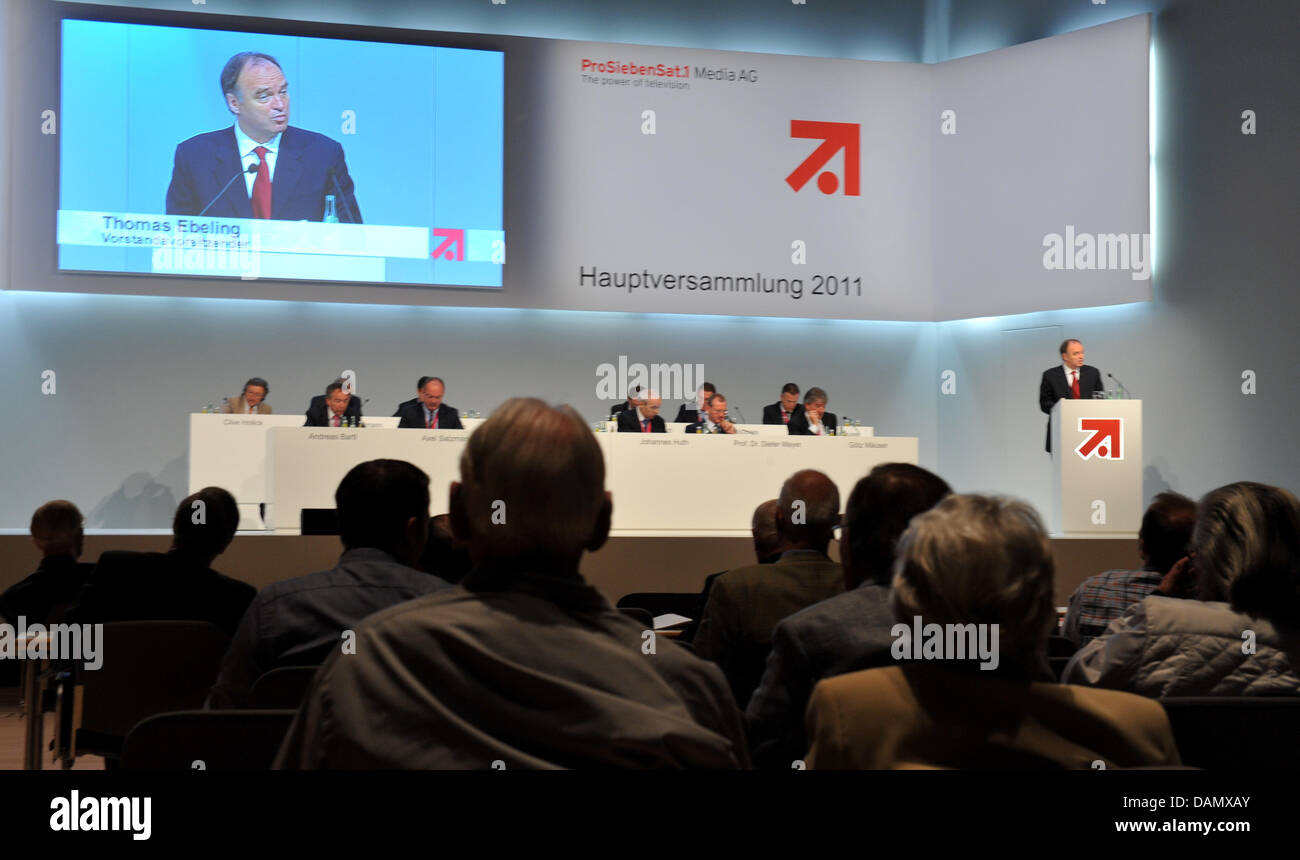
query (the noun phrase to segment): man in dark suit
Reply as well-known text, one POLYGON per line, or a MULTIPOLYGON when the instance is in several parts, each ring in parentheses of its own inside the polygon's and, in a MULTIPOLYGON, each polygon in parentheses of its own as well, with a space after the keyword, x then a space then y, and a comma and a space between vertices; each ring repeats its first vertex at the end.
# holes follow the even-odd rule
POLYGON ((762 423, 766 425, 788 425, 794 416, 802 411, 803 407, 798 401, 800 390, 797 384, 791 382, 784 385, 778 402, 764 407, 762 423))
POLYGON ((772 648, 760 683, 745 710, 755 766, 787 769, 807 751, 803 717, 814 686, 821 679, 890 662, 895 620, 889 603, 895 544, 914 516, 929 509, 952 492, 948 484, 936 475, 912 464, 890 463, 877 465, 868 475, 857 482, 847 502, 839 544, 846 591, 794 613, 777 624, 772 635, 772 648))
POLYGON ((694 642, 698 654, 717 663, 727 677, 738 705, 743 708, 760 682, 771 645, 773 630, 779 621, 805 607, 845 591, 842 567, 826 555, 834 526, 839 525, 839 493, 834 483, 822 472, 804 469, 785 480, 778 498, 777 528, 788 548, 774 564, 745 566, 720 575, 713 583, 694 642))
POLYGON ((688 404, 682 404, 673 423, 679 423, 694 424, 700 421, 709 397, 716 393, 716 387, 711 382, 703 382, 697 396, 695 409, 689 408, 688 404))
POLYGON ((305 414, 306 420, 303 426, 316 427, 337 427, 360 423, 362 416, 360 399, 343 390, 344 380, 337 379, 328 385, 324 395, 318 395, 313 398, 305 414))
POLYGON ((645 401, 641 396, 641 386, 638 385, 631 388, 624 402, 619 403, 610 408, 610 416, 615 416, 620 415, 625 412, 632 412, 645 401))
POLYGON ((65 500, 55 500, 42 505, 33 514, 30 525, 31 539, 43 556, 36 571, 0 594, 0 617, 14 625, 22 615, 28 624, 62 621, 62 616, 73 602, 93 570, 94 565, 78 562, 84 550, 83 516, 73 503, 65 500))
POLYGON ((687 425, 684 429, 684 433, 732 434, 736 432, 735 425, 727 419, 727 399, 721 392, 714 392, 706 401, 704 410, 700 420, 687 425))
POLYGON ((821 388, 813 387, 805 395, 803 409, 792 416, 787 426, 789 435, 835 435, 837 426, 837 416, 833 413, 826 412, 825 409, 828 399, 826 392, 821 388))
POLYGON ((173 520, 174 543, 167 553, 108 551, 100 557, 71 617, 78 623, 100 623, 145 620, 185 620, 208 621, 231 635, 257 592, 252 585, 221 575, 210 567, 213 561, 229 546, 240 520, 236 500, 223 488, 207 487, 181 501, 173 520))
POLYGON ((362 223, 341 145, 327 136, 289 126, 289 90, 278 62, 269 55, 246 51, 230 58, 220 76, 227 107, 237 118, 233 128, 195 135, 177 146, 172 178, 166 196, 166 214, 220 217, 321 221, 326 217, 326 195, 335 196, 334 214, 340 222, 362 223))
POLYGON ((661 406, 661 399, 655 391, 646 391, 644 400, 633 410, 623 411, 618 414, 617 423, 618 432, 639 432, 666 433, 665 423, 659 413, 661 406))
POLYGON ((442 402, 445 391, 445 385, 441 377, 423 376, 417 381, 417 398, 401 403, 393 417, 400 417, 399 428, 437 429, 464 429, 457 410, 442 402))
POLYGON ((335 494, 343 552, 335 568, 273 583, 261 590, 243 615, 209 697, 211 708, 250 707, 252 688, 257 677, 277 667, 318 665, 342 645, 345 635, 363 619, 383 609, 450 586, 447 581, 415 568, 428 535, 429 478, 421 469, 404 461, 381 459, 357 464, 341 481, 335 494))
POLYGON ((1091 399, 1093 392, 1105 392, 1100 370, 1084 364, 1085 354, 1083 344, 1075 339, 1066 339, 1060 346, 1062 365, 1050 368, 1042 373, 1039 398, 1041 410, 1048 416, 1045 450, 1051 453, 1051 410, 1057 401, 1064 398, 1081 399, 1091 399))

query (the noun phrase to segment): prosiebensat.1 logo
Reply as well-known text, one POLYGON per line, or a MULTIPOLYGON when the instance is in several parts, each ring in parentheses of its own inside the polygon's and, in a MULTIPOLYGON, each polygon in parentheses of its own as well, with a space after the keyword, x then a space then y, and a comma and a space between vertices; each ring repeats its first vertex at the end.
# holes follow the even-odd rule
POLYGON ((56 797, 51 800, 50 828, 54 831, 128 831, 135 841, 149 840, 151 833, 151 797, 81 797, 79 790, 73 790, 69 797, 56 797))

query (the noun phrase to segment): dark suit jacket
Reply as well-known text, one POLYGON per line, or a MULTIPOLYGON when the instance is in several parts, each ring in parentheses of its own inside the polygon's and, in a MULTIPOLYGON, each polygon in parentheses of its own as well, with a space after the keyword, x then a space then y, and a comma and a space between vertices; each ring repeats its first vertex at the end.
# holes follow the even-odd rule
POLYGON ((772 634, 772 648, 760 684, 748 703, 746 718, 755 766, 789 770, 793 760, 802 759, 807 750, 803 718, 815 684, 824 678, 872 667, 892 664, 891 648, 895 640, 890 632, 895 622, 890 603, 890 586, 868 582, 856 588, 814 604, 778 622, 772 634))
POLYGON ((680 407, 673 423, 686 423, 690 424, 697 423, 700 419, 700 411, 696 409, 689 409, 685 404, 680 407))
MULTIPOLYGON (((762 423, 770 425, 779 425, 787 423, 782 419, 781 410, 781 404, 779 402, 764 406, 762 423)), ((803 404, 797 403, 794 409, 791 413, 791 424, 794 420, 794 418, 803 412, 803 404)))
POLYGON ((698 421, 688 424, 683 430, 684 433, 692 434, 699 432, 702 427, 702 432, 707 434, 711 432, 708 427, 708 421, 698 421))
POLYGON ((81 589, 92 573, 94 564, 77 562, 71 555, 45 556, 34 573, 0 593, 0 616, 16 626, 19 616, 24 616, 28 625, 36 623, 50 624, 51 612, 60 607, 65 609, 76 600, 81 589))
POLYGON ((88 582, 82 590, 75 616, 77 623, 105 623, 119 621, 165 620, 190 620, 211 622, 229 635, 234 633, 242 616, 257 593, 254 586, 222 575, 174 551, 166 553, 108 551, 101 555, 88 582))
MULTIPOLYGON (((619 413, 617 420, 618 432, 642 432, 641 420, 638 410, 627 410, 619 413)), ((651 419, 651 433, 666 433, 666 427, 663 418, 657 415, 651 419)))
MULTIPOLYGON (((1067 378, 1063 365, 1059 364, 1043 372, 1040 384, 1040 410, 1049 415, 1045 449, 1050 453, 1051 433, 1050 411, 1057 401, 1064 398, 1072 398, 1072 392, 1067 383, 1067 378)), ((1091 399, 1093 392, 1105 392, 1100 370, 1090 365, 1083 365, 1079 372, 1080 399, 1091 399)))
POLYGON ((408 567, 383 550, 369 547, 345 550, 334 569, 276 582, 258 592, 241 619, 208 700, 210 708, 249 708, 253 683, 264 673, 283 666, 320 665, 333 651, 341 649, 341 631, 355 628, 361 620, 385 608, 452 586, 441 578, 408 567))
POLYGON ((632 409, 631 405, 625 400, 611 407, 609 413, 611 415, 621 414, 621 413, 632 409))
MULTIPOLYGON (((806 413, 801 408, 791 419, 787 427, 789 435, 812 435, 806 413)), ((827 435, 834 432, 837 426, 837 417, 834 413, 824 412, 821 419, 827 435)))
POLYGON ((820 553, 793 550, 773 564, 757 564, 728 571, 714 580, 694 642, 698 654, 719 664, 728 679, 739 706, 744 707, 761 679, 771 644, 773 630, 780 620, 806 607, 844 591, 842 566, 820 553))
MULTIPOLYGON (((336 195, 336 213, 340 222, 362 222, 341 144, 323 135, 290 126, 281 135, 272 182, 272 220, 323 221, 326 194, 336 195), (331 169, 338 183, 338 190, 328 177, 331 169)), ((232 127, 194 136, 177 145, 172 179, 166 195, 166 212, 170 215, 196 215, 217 197, 205 214, 210 217, 253 218, 252 204, 241 172, 243 167, 232 127), (223 192, 222 188, 234 176, 240 177, 223 192)))
MULTIPOLYGON (((325 395, 318 395, 313 397, 308 409, 305 414, 306 421, 303 426, 324 427, 331 426, 329 419, 330 411, 325 395)), ((361 399, 353 394, 344 413, 344 418, 355 417, 358 421, 362 418, 361 399)))
MULTIPOLYGON (((424 409, 418 399, 413 399, 400 404, 393 417, 400 417, 399 428, 414 428, 425 429, 424 409)), ((464 429, 459 418, 458 410, 443 403, 438 407, 438 429, 464 429)))

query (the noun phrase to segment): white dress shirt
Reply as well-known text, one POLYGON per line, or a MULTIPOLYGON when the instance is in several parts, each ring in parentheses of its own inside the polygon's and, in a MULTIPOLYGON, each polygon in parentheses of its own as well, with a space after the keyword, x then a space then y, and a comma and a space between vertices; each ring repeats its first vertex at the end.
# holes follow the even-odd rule
MULTIPOLYGON (((278 134, 266 143, 259 144, 242 131, 237 121, 234 126, 234 131, 238 149, 244 169, 259 162, 258 156, 254 150, 259 146, 265 147, 267 151, 265 158, 268 166, 269 178, 273 183, 277 160, 278 148, 282 134, 278 134)), ((244 174, 247 195, 251 198, 257 172, 244 174)))

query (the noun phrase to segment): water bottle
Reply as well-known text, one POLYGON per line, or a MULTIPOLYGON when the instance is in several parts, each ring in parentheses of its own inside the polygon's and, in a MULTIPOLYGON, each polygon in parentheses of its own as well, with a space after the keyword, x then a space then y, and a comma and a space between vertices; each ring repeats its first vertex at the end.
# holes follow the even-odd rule
POLYGON ((325 196, 325 205, 323 223, 340 223, 336 213, 336 206, 335 195, 329 194, 325 196))
POLYGON ((209 414, 216 413, 216 409, 214 405, 210 403, 204 411, 209 414))

